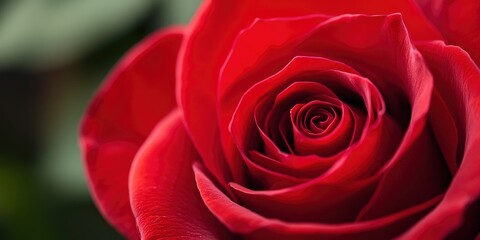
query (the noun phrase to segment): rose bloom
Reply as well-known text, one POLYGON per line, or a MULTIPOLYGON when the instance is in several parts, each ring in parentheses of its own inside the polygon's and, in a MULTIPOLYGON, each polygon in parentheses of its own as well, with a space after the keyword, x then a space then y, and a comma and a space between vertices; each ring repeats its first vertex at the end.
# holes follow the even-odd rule
POLYGON ((407 0, 385 1, 254 0, 234 1, 210 0, 204 2, 189 26, 171 28, 152 34, 130 51, 115 67, 85 113, 81 127, 80 139, 89 185, 94 199, 103 216, 127 238, 134 239, 475 239, 480 231, 480 58, 480 0, 425 0, 414 2, 407 0))

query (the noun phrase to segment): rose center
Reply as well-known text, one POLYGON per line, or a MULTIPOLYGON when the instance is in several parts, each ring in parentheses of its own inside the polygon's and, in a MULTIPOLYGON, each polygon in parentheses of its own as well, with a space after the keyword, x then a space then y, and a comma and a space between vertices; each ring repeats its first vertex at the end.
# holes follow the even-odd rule
POLYGON ((306 104, 298 104, 293 107, 291 113, 298 112, 295 118, 293 123, 305 134, 313 137, 322 135, 322 133, 327 132, 334 128, 338 123, 338 121, 342 114, 340 109, 327 103, 318 100, 314 100, 306 104))

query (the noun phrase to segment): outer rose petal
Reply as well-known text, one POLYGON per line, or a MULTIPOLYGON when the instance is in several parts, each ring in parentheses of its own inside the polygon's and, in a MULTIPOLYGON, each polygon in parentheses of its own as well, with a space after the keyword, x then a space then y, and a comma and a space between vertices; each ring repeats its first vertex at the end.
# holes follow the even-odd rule
POLYGON ((416 0, 434 24, 438 27, 449 43, 460 46, 468 52, 479 67, 480 65, 480 1, 476 0, 416 0))
MULTIPOLYGON (((243 175, 238 172, 231 173, 227 170, 223 152, 218 147, 219 131, 217 125, 216 103, 217 99, 217 83, 220 69, 237 34, 256 18, 292 17, 313 14, 320 14, 335 15, 351 13, 366 14, 382 14, 401 13, 405 19, 407 27, 415 40, 437 39, 441 38, 437 31, 431 26, 411 0, 397 1, 371 0, 366 4, 354 0, 336 1, 300 0, 296 1, 286 0, 278 0, 273 2, 269 0, 225 1, 209 0, 201 7, 197 16, 193 21, 186 44, 182 47, 179 72, 179 83, 177 87, 179 102, 184 111, 186 124, 194 143, 205 162, 207 168, 225 188, 225 180, 233 179, 241 181, 243 175)), ((238 169, 238 163, 229 163, 232 169, 238 169)))
POLYGON ((84 157, 88 180, 93 197, 101 212, 109 222, 119 230, 122 234, 131 239, 138 239, 139 237, 134 218, 132 214, 129 201, 127 181, 131 163, 138 149, 157 122, 175 107, 174 87, 175 81, 175 68, 178 51, 183 37, 183 30, 179 28, 172 28, 154 34, 143 41, 132 50, 119 62, 102 87, 86 112, 80 129, 80 143, 84 157))
POLYGON ((480 200, 480 147, 480 72, 466 52, 459 48, 445 45, 440 42, 422 44, 418 46, 430 68, 434 76, 436 88, 441 95, 453 101, 447 101, 450 111, 458 113, 457 128, 465 134, 462 140, 464 147, 461 164, 449 187, 442 202, 427 216, 404 235, 404 239, 442 239, 452 234, 459 234, 454 239, 473 239, 480 230, 480 214, 478 214, 478 204, 480 200), (474 213, 470 212, 469 207, 473 207, 474 213), (465 229, 461 229, 464 226, 470 226, 465 229))
POLYGON ((208 210, 202 201, 195 183, 192 167, 193 162, 199 158, 195 149, 192 145, 183 125, 181 119, 180 111, 176 110, 160 122, 139 151, 132 166, 130 177, 130 192, 132 207, 142 238, 146 240, 153 239, 227 239, 233 238, 208 210))
POLYGON ((264 217, 234 202, 218 189, 205 174, 203 169, 198 164, 194 166, 195 178, 199 190, 203 200, 212 213, 227 227, 233 232, 243 234, 245 239, 326 239, 330 240, 335 239, 389 239, 401 233, 410 225, 415 222, 423 215, 439 202, 443 195, 441 195, 426 202, 394 214, 370 221, 352 223, 340 224, 296 223, 285 222, 277 219, 264 217))

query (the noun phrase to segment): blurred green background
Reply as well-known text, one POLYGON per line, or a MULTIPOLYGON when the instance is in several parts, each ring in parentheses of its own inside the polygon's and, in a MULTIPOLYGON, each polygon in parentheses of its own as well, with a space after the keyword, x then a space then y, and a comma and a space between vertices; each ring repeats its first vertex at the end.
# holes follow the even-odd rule
POLYGON ((164 26, 188 23, 201 1, 197 0, 0 0, 0 239, 123 239, 120 235, 106 223, 94 206, 87 189, 77 139, 78 124, 82 114, 96 89, 109 71, 125 52, 148 34, 164 26))

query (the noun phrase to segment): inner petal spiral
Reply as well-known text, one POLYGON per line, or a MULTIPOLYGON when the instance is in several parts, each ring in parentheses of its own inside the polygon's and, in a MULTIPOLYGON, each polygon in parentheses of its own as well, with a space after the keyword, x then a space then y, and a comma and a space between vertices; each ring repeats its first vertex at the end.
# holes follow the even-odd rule
MULTIPOLYGON (((300 82, 295 82, 279 93, 274 102, 271 111, 266 117, 261 128, 282 151, 297 155, 308 155, 331 156, 336 154, 347 148, 356 138, 354 134, 355 125, 361 125, 363 121, 356 121, 364 118, 364 113, 360 110, 354 111, 326 86, 318 82, 312 82, 302 81, 300 82)), ((266 109, 260 108, 256 111, 257 119, 262 114, 257 111, 263 111, 266 109)))
MULTIPOLYGON (((230 125, 230 130, 240 153, 245 161, 250 174, 250 186, 257 189, 274 188, 293 184, 316 178, 322 181, 342 181, 376 171, 392 154, 392 150, 378 151, 370 146, 379 144, 385 128, 396 129, 395 125, 385 114, 385 106, 382 96, 372 83, 344 64, 322 58, 304 57, 295 57, 285 69, 253 86, 246 92, 238 105, 230 125), (270 175, 282 180, 282 184, 261 180, 270 175), (355 173, 348 170, 349 175, 341 175, 336 171, 339 167, 347 169, 356 169, 355 173)), ((399 139, 396 131, 387 131, 394 134, 388 141, 388 146, 397 146, 399 139)))
POLYGON ((326 105, 322 102, 317 100, 306 104, 298 104, 294 106, 291 110, 291 116, 295 121, 295 125, 299 127, 303 134, 310 136, 320 136, 325 134, 332 130, 338 123, 338 121, 341 116, 341 110, 339 113, 339 109, 331 106, 326 105), (294 113, 298 113, 295 117, 294 113))

